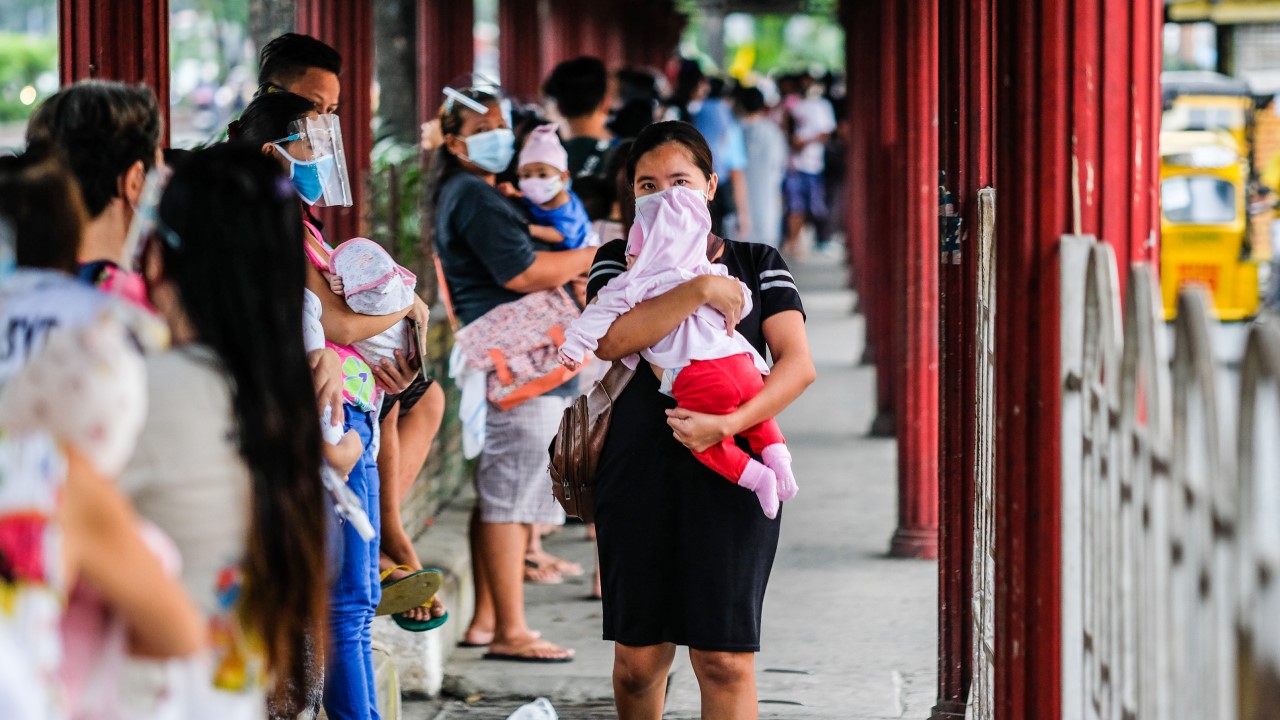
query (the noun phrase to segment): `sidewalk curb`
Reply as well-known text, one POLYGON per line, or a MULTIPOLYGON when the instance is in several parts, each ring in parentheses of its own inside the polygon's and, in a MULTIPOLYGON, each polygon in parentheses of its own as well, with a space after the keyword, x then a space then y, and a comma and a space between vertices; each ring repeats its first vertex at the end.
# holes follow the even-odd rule
POLYGON ((404 631, 389 617, 374 618, 373 640, 384 644, 390 652, 398 672, 401 692, 406 697, 439 697, 444 686, 446 665, 456 648, 474 611, 474 590, 467 527, 474 495, 468 484, 440 510, 429 527, 415 539, 415 548, 425 568, 438 568, 444 576, 444 583, 439 593, 449 611, 449 622, 435 630, 421 633, 404 631))

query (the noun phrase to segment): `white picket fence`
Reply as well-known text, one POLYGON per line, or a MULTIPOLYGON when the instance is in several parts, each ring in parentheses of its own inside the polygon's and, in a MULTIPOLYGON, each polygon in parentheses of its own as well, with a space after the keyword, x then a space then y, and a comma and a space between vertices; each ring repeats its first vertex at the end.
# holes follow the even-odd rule
POLYGON ((1211 307, 1205 293, 1192 287, 1180 293, 1172 352, 1168 352, 1156 276, 1148 265, 1130 267, 1122 321, 1117 264, 1109 245, 1072 235, 1062 241, 1062 305, 1063 719, 1254 720, 1280 717, 1280 521, 1280 328, 1261 322, 1252 327, 1240 371, 1238 415, 1230 419, 1222 414, 1220 373, 1213 354, 1211 307))

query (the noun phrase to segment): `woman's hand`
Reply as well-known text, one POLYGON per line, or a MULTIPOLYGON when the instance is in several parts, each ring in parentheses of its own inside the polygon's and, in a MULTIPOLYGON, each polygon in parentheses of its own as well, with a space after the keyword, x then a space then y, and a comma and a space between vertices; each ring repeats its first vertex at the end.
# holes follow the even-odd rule
POLYGON ((336 352, 327 347, 308 353, 308 360, 311 370, 319 408, 322 415, 326 408, 330 409, 333 424, 340 425, 343 421, 343 391, 344 377, 341 366, 341 361, 336 352))
POLYGON ((385 359, 381 361, 380 365, 371 368, 380 387, 389 394, 399 394, 409 387, 417 372, 419 365, 417 358, 406 358, 402 352, 395 351, 396 364, 385 359))
POLYGON ((709 275, 699 276, 696 281, 703 283, 702 292, 706 298, 705 303, 721 313, 725 317, 727 334, 732 336, 738 323, 741 319, 746 302, 740 282, 734 278, 709 275))
POLYGON ((496 185, 496 189, 506 197, 516 199, 523 198, 523 194, 510 182, 503 182, 496 185))
POLYGON ((699 453, 735 434, 730 422, 731 415, 713 415, 695 412, 678 407, 666 411, 668 425, 672 428, 675 439, 694 453, 699 453))

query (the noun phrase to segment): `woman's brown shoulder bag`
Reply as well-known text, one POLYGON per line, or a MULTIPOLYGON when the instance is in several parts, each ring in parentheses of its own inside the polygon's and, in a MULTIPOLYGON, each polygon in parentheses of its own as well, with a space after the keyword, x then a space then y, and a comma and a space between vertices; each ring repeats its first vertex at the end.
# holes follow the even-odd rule
POLYGON ((594 494, 598 464, 609 429, 614 403, 634 375, 634 371, 621 362, 614 362, 601 380, 596 382, 589 392, 576 398, 564 412, 559 429, 549 448, 550 460, 549 467, 553 494, 568 515, 591 523, 594 519, 594 494))

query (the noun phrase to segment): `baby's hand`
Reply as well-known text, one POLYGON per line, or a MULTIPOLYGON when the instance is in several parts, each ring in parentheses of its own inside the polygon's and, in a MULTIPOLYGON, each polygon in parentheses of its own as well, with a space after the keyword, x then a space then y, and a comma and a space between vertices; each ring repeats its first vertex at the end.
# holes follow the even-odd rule
POLYGON ((561 349, 558 356, 559 362, 570 370, 575 370, 583 364, 571 358, 561 349))
POLYGON ((523 194, 510 182, 504 182, 498 184, 496 187, 503 195, 509 198, 522 198, 523 194))
POLYGON ((637 256, 629 254, 626 257, 626 267, 629 271, 634 264, 637 256))
POLYGON ((327 280, 332 291, 339 296, 345 296, 344 289, 344 285, 341 276, 333 273, 323 272, 323 274, 327 280))

